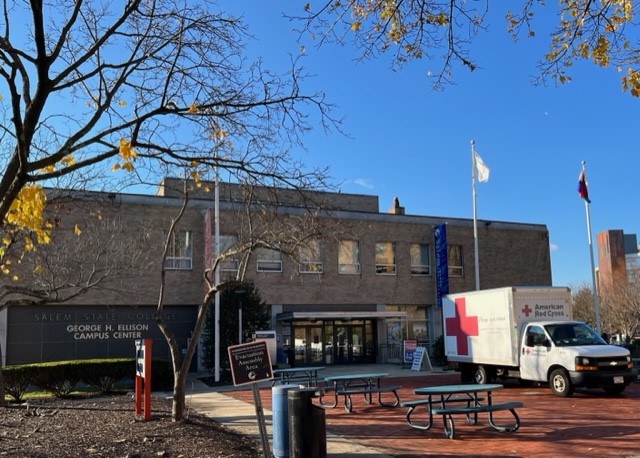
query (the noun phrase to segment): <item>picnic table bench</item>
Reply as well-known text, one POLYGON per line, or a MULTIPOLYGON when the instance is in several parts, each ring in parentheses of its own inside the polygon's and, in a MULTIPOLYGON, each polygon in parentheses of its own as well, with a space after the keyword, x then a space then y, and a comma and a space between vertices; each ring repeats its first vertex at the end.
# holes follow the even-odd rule
POLYGON ((284 384, 288 384, 296 382, 305 382, 309 386, 317 386, 318 376, 318 371, 325 369, 325 366, 302 366, 304 367, 299 367, 276 369, 273 370, 273 377, 272 386, 274 386, 278 383, 284 384))
POLYGON ((488 413, 488 420, 491 427, 498 431, 505 432, 513 432, 518 430, 520 425, 520 419, 515 409, 523 406, 522 402, 512 401, 499 404, 481 405, 464 407, 440 408, 432 408, 433 415, 442 415, 443 419, 443 424, 445 436, 453 438, 455 434, 455 427, 452 415, 459 414, 465 414, 468 420, 472 414, 475 416, 474 424, 477 420, 477 414, 485 412, 488 413), (493 413, 499 411, 506 411, 510 411, 513 416, 515 421, 512 425, 500 425, 496 423, 493 417, 493 413))
POLYGON ((427 395, 426 399, 418 399, 404 402, 400 405, 409 408, 405 419, 412 428, 423 430, 429 430, 433 423, 433 415, 441 415, 443 419, 444 435, 452 440, 455 435, 455 427, 453 415, 464 414, 469 424, 477 424, 478 413, 487 413, 490 426, 497 431, 506 432, 512 432, 518 430, 520 426, 520 419, 516 411, 517 408, 523 407, 523 403, 516 401, 492 404, 492 392, 504 388, 499 384, 459 384, 451 385, 434 386, 414 389, 414 393, 418 395, 427 395), (428 419, 426 424, 418 424, 410 417, 418 405, 427 405, 428 419), (514 418, 514 423, 505 425, 497 423, 493 414, 499 411, 510 411, 514 418), (486 393, 486 404, 480 402, 484 400, 478 393, 486 393), (434 396, 440 397, 434 401, 434 396))
POLYGON ((321 391, 319 403, 324 407, 329 408, 337 407, 339 396, 344 396, 344 406, 346 411, 350 413, 353 409, 353 403, 352 396, 362 394, 364 398, 365 403, 372 404, 374 394, 379 405, 387 407, 395 407, 399 405, 400 399, 397 392, 401 385, 389 385, 383 386, 380 381, 389 375, 386 373, 354 373, 325 377, 325 381, 328 385, 321 391), (329 403, 324 403, 322 399, 327 392, 333 392, 333 402, 329 403), (392 393, 394 398, 390 401, 386 401, 382 398, 385 393, 392 393))
MULTIPOLYGON (((431 426, 431 419, 425 424, 420 424, 411 418, 417 406, 425 405, 429 409, 432 402, 427 398, 421 398, 401 402, 400 407, 408 407, 408 409, 405 418, 409 426, 415 429, 424 430, 428 430, 431 426)), ((448 398, 446 403, 466 403, 467 407, 470 407, 473 402, 480 402, 485 399, 482 397, 473 398, 468 396, 462 397, 448 398)), ((429 413, 428 409, 426 413, 429 413)))

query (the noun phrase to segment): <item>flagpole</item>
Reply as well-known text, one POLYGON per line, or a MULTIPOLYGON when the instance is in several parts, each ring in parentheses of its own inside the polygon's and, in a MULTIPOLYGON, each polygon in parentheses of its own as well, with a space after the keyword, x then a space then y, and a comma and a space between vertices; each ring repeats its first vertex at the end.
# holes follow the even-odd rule
MULTIPOLYGON (((591 227, 590 206, 589 198, 584 199, 585 205, 587 228, 588 241, 590 253, 590 257, 592 280, 592 284, 594 305, 596 324, 596 330, 599 335, 601 334, 600 312, 599 307, 599 300, 595 269, 593 249, 591 227)), ((586 169, 586 163, 583 159, 581 163, 583 173, 586 169)))
POLYGON ((476 168, 476 163, 475 144, 474 140, 471 140, 472 175, 472 191, 473 213, 473 222, 474 244, 475 275, 475 284, 476 290, 480 290, 479 266, 478 251, 477 217, 476 198, 476 177, 477 173, 476 168))
MULTIPOLYGON (((214 273, 214 281, 216 290, 214 298, 214 345, 215 349, 214 356, 214 378, 215 382, 219 382, 221 373, 220 326, 220 291, 218 290, 220 283, 220 271, 219 264, 217 261, 214 273)), ((214 153, 215 165, 214 200, 214 216, 215 220, 214 229, 214 262, 219 260, 220 254, 220 216, 219 193, 219 176, 218 149, 216 144, 214 153)))

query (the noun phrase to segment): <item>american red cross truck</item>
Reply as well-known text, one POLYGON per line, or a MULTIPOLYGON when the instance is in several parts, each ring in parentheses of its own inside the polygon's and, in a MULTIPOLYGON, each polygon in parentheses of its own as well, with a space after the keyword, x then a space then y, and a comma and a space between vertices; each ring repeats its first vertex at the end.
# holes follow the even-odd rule
POLYGON ((572 395, 575 387, 600 388, 611 394, 621 394, 627 385, 637 378, 629 351, 624 348, 607 344, 594 330, 584 323, 572 319, 570 288, 563 287, 504 287, 448 295, 443 297, 443 314, 445 353, 449 361, 457 363, 463 382, 487 383, 495 379, 518 378, 524 384, 535 382, 546 382, 556 396, 565 397, 572 395))

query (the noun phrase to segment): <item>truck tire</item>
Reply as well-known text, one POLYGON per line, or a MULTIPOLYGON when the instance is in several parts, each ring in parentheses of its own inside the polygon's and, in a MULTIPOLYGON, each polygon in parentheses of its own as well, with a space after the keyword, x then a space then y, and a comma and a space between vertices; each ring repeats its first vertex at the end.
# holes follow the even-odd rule
POLYGON ((552 391, 556 396, 563 397, 568 397, 572 395, 574 390, 574 387, 567 372, 563 369, 559 368, 552 371, 549 377, 549 385, 552 391))
POLYGON ((477 365, 474 369, 473 376, 474 382, 478 384, 485 384, 490 383, 493 377, 491 371, 486 367, 482 365, 477 365))

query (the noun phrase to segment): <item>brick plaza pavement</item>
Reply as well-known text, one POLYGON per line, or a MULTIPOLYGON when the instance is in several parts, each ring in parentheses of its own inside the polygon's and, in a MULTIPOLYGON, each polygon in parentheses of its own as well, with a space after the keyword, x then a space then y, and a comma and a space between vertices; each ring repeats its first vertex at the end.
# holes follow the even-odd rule
MULTIPOLYGON (((468 425, 461 414, 455 417, 456 438, 452 440, 443 437, 441 417, 434 418, 434 424, 429 431, 418 431, 411 428, 405 422, 406 409, 401 407, 391 408, 365 404, 360 396, 354 396, 354 412, 347 413, 340 402, 337 408, 325 410, 327 432, 375 449, 398 458, 459 456, 470 457, 490 456, 495 457, 640 457, 640 383, 632 383, 622 395, 607 395, 601 390, 579 390, 570 398, 560 398, 553 395, 547 386, 522 387, 517 381, 506 381, 505 389, 494 392, 494 402, 521 401, 525 406, 517 410, 521 420, 520 430, 510 433, 499 433, 489 426, 485 415, 479 417, 479 425, 468 425)), ((399 392, 401 401, 416 398, 412 390, 418 387, 452 383, 459 383, 459 375, 453 373, 448 375, 425 375, 384 379, 384 384, 401 384, 399 392)), ((224 393, 237 399, 252 402, 251 390, 246 389, 224 393)), ((260 391, 264 409, 271 409, 271 388, 264 388, 260 391)))

